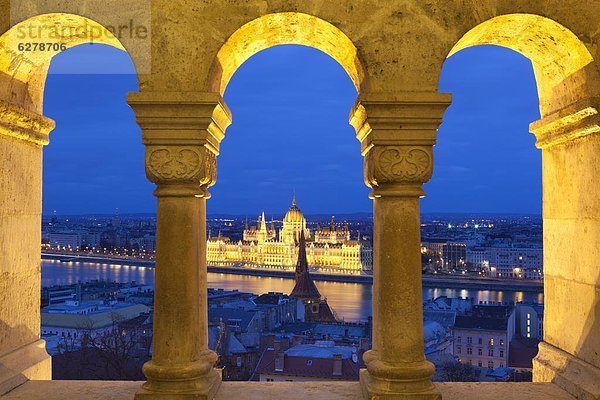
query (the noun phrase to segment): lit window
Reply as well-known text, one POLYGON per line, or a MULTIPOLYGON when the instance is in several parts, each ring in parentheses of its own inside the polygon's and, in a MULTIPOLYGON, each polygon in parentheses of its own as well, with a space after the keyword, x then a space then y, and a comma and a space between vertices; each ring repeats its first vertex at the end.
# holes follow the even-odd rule
POLYGON ((492 337, 490 340, 489 338, 488 344, 489 346, 493 346, 494 344, 494 340, 492 337))

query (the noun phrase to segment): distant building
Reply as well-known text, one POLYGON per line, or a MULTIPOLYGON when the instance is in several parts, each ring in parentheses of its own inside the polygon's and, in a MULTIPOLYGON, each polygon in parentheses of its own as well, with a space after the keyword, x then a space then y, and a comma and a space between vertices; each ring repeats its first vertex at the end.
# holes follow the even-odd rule
POLYGON ((457 315, 453 332, 453 353, 459 357, 459 361, 467 364, 491 369, 508 367, 509 347, 515 331, 515 315, 514 308, 509 306, 474 306, 471 312, 466 315, 457 315))
POLYGON ((424 318, 423 329, 425 355, 438 354, 452 354, 452 344, 450 330, 445 327, 439 322, 435 320, 424 318))
POLYGON ((543 249, 540 247, 531 248, 527 247, 477 247, 467 250, 467 263, 481 268, 487 271, 493 277, 524 279, 543 279, 543 249))
POLYGON ((271 292, 260 295, 252 300, 256 307, 264 313, 265 323, 265 330, 272 330, 281 327, 283 324, 297 321, 302 319, 304 314, 304 308, 298 299, 278 292, 271 292))
POLYGON ((519 303, 515 305, 515 314, 516 334, 521 337, 527 339, 536 339, 540 341, 543 340, 543 316, 544 306, 540 304, 535 304, 519 303))
POLYGON ((343 343, 347 344, 354 343, 359 343, 365 340, 370 340, 371 334, 371 324, 367 322, 364 323, 342 322, 336 323, 317 323, 311 330, 313 338, 317 340, 333 340, 338 344, 343 343))
POLYGON ((428 310, 450 311, 454 311, 460 314, 464 314, 470 311, 474 304, 474 298, 452 298, 445 296, 438 296, 440 297, 426 301, 423 306, 424 312, 428 310))
POLYGON ((325 272, 359 274, 364 269, 371 269, 370 264, 363 265, 363 260, 369 261, 368 250, 362 253, 362 241, 350 239, 350 231, 347 224, 340 226, 335 224, 332 217, 330 225, 323 227, 319 226, 312 236, 306 225, 306 220, 302 212, 298 207, 294 196, 292 205, 283 219, 283 225, 278 234, 273 224, 266 221, 264 213, 260 216, 256 226, 250 226, 246 223, 243 233, 243 240, 235 242, 220 234, 216 237, 209 237, 207 244, 207 261, 209 265, 224 266, 235 266, 252 265, 293 270, 298 254, 298 243, 301 231, 309 242, 307 246, 307 256, 309 265, 320 268, 325 272))
POLYGON ((156 247, 156 236, 147 234, 142 238, 140 246, 140 249, 146 251, 151 252, 155 251, 156 247))
POLYGON ((215 325, 224 324, 228 331, 234 334, 239 341, 247 348, 258 348, 260 341, 260 337, 265 328, 265 322, 264 313, 256 309, 248 309, 240 307, 236 308, 226 307, 222 305, 208 308, 208 319, 209 323, 215 325))
POLYGON ((373 269, 373 248, 372 243, 366 240, 361 241, 360 253, 361 263, 364 271, 368 273, 372 273, 373 269))
POLYGON ((464 267, 466 262, 466 244, 462 243, 446 243, 442 245, 442 258, 444 267, 449 268, 455 268, 464 267))
POLYGON ((443 246, 447 244, 447 240, 443 239, 429 239, 421 242, 421 249, 423 253, 431 254, 439 257, 443 256, 442 255, 443 246))
POLYGON ((151 252, 155 251, 156 239, 155 235, 147 235, 149 234, 143 236, 130 239, 129 244, 136 247, 141 251, 151 252))
POLYGON ((41 335, 47 342, 47 351, 54 355, 65 342, 69 342, 71 349, 77 348, 85 337, 96 337, 110 332, 120 324, 143 315, 149 316, 152 309, 144 305, 101 300, 86 301, 69 300, 61 304, 52 304, 41 309, 41 335))
POLYGON ((68 287, 42 287, 42 294, 41 298, 43 306, 60 303, 75 299, 77 287, 73 285, 68 287))
POLYGON ((61 232, 52 232, 48 233, 48 241, 50 246, 54 248, 69 249, 75 250, 81 247, 82 243, 82 236, 76 232, 63 231, 61 232))
POLYGON ((467 248, 466 253, 466 261, 470 266, 477 267, 485 271, 489 271, 489 265, 490 257, 489 248, 485 247, 470 247, 472 248, 467 248))
POLYGON ((208 333, 208 347, 219 354, 219 358, 217 366, 223 368, 222 375, 223 380, 232 381, 249 380, 254 372, 258 359, 258 352, 254 349, 248 349, 240 342, 234 333, 229 330, 226 324, 221 323, 209 326, 208 333))
POLYGON ((84 230, 82 231, 81 232, 81 243, 82 247, 90 247, 88 248, 100 247, 101 239, 101 232, 98 231, 84 230))
POLYGON ((313 344, 299 344, 286 349, 277 350, 272 347, 265 349, 257 366, 256 373, 258 380, 270 382, 277 381, 326 381, 349 380, 358 381, 360 368, 364 368, 362 357, 362 352, 355 347, 345 346, 337 346, 331 341, 318 341, 313 344))

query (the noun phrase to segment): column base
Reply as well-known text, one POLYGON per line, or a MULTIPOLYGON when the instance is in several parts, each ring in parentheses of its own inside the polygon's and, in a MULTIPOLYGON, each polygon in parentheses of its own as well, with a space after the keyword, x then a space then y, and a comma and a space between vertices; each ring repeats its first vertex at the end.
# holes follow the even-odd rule
POLYGON ((600 399, 600 368, 586 362, 560 349, 545 342, 539 343, 539 350, 538 354, 533 361, 533 382, 551 382, 560 387, 579 400, 595 400, 600 399))
POLYGON ((0 396, 6 393, 29 380, 52 380, 52 365, 51 358, 46 351, 45 346, 45 340, 40 339, 34 342, 16 349, 11 352, 0 357, 0 396))
POLYGON ((430 380, 428 382, 406 381, 401 381, 375 377, 370 374, 367 369, 361 369, 360 374, 360 382, 364 400, 442 400, 441 395, 430 380), (416 391, 409 386, 415 385, 422 386, 425 384, 425 389, 416 391))
POLYGON ((154 380, 146 382, 135 394, 135 400, 213 400, 220 386, 222 378, 221 370, 214 369, 206 375, 198 379, 191 384, 195 388, 189 389, 190 382, 183 380, 179 382, 174 380, 168 381, 160 381, 154 380))

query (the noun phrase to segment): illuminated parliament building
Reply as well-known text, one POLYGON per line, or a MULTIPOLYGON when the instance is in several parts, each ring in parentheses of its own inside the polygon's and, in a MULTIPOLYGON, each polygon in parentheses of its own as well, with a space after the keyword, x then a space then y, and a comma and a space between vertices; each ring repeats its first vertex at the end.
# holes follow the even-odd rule
POLYGON ((277 232, 273 222, 268 223, 263 212, 259 218, 256 226, 250 226, 246 223, 242 240, 235 241, 220 235, 208 238, 207 249, 207 257, 208 265, 219 266, 248 266, 294 270, 298 257, 300 236, 302 231, 306 240, 306 252, 309 265, 317 268, 324 273, 334 273, 359 274, 363 270, 369 270, 372 261, 371 248, 360 241, 351 239, 348 225, 336 226, 332 219, 330 225, 323 227, 319 224, 316 230, 312 232, 306 227, 306 220, 302 212, 297 206, 295 196, 290 208, 285 215, 281 229, 277 232))

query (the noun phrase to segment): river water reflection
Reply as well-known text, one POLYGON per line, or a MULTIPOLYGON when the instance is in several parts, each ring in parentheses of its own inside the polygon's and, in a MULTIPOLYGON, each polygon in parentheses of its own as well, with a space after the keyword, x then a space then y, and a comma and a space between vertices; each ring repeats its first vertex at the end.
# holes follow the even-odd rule
MULTIPOLYGON (((124 283, 134 281, 140 284, 154 285, 154 269, 149 267, 94 263, 74 262, 65 262, 45 260, 42 263, 42 286, 48 286, 60 284, 70 284, 95 280, 115 281, 124 283)), ((322 295, 327 299, 338 315, 348 321, 365 320, 371 315, 372 303, 372 286, 365 284, 316 281, 316 283, 322 295)), ((208 278, 209 287, 226 289, 259 294, 274 291, 288 293, 292 290, 294 283, 292 279, 209 273, 208 278)), ((423 288, 423 298, 428 299, 440 296, 457 297, 473 297, 478 301, 508 302, 515 301, 530 301, 543 302, 543 293, 485 290, 475 290, 440 288, 423 288)))

